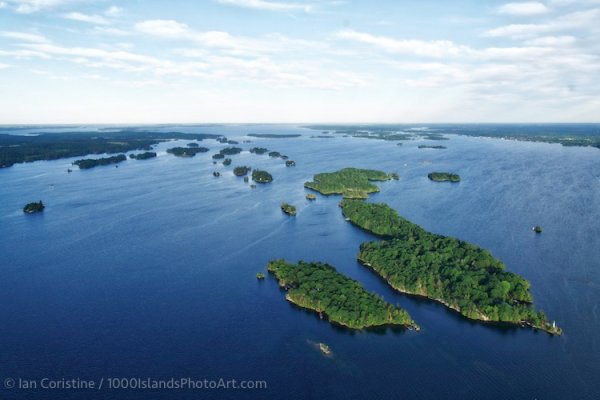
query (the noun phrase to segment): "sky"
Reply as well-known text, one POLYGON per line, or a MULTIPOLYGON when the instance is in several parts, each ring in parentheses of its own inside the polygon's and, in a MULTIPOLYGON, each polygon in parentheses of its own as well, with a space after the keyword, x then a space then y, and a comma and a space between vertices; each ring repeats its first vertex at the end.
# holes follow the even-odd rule
POLYGON ((600 122, 600 0, 556 0, 516 2, 476 0, 413 1, 393 0, 142 0, 0 0, 0 124, 89 123, 145 123, 280 122, 284 123, 553 122, 600 122))

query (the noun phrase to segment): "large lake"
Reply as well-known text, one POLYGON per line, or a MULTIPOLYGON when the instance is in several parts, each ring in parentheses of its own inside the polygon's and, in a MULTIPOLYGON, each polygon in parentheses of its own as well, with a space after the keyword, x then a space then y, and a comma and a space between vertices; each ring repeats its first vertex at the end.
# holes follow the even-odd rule
POLYGON ((298 165, 287 169, 283 161, 244 152, 233 157, 232 167, 214 166, 210 155, 226 146, 211 139, 201 143, 212 151, 192 158, 177 158, 164 152, 173 142, 158 145, 158 158, 66 173, 73 159, 21 164, 0 171, 0 379, 18 379, 127 377, 265 380, 268 390, 132 391, 21 390, 0 388, 0 398, 55 399, 83 398, 166 399, 202 398, 219 399, 598 399, 600 391, 600 149, 449 135, 449 142, 411 141, 402 143, 337 136, 333 139, 310 138, 321 133, 295 126, 228 125, 156 127, 168 131, 218 133, 236 141, 253 140, 242 148, 261 146, 289 155, 298 165), (369 201, 386 202, 410 220, 435 233, 454 236, 483 246, 531 283, 536 306, 565 330, 561 338, 523 328, 498 327, 472 322, 438 304, 397 294, 373 273, 355 262, 360 242, 376 239, 345 222, 338 207, 339 196, 322 197, 309 204, 302 184, 316 173, 349 166, 399 172, 401 179, 378 184, 382 192, 371 196, 369 201), (339 328, 289 304, 272 276, 259 283, 255 277, 271 258, 327 261, 388 301, 405 307, 422 328, 420 332, 387 329, 355 332, 339 328), (234 165, 249 165, 271 171, 275 182, 253 189, 230 172, 234 165), (458 172, 463 180, 458 184, 433 183, 425 175, 435 170, 458 172), (261 139, 245 137, 249 133, 300 133, 302 137, 289 139, 261 139), (24 215, 23 204, 41 199, 48 206, 42 215, 24 215), (278 207, 283 200, 297 205, 298 217, 287 217, 278 207), (315 341, 328 343, 335 355, 325 358, 314 346, 315 341), (418 144, 444 144, 447 150, 417 149, 418 144), (541 236, 531 232, 534 224, 544 227, 541 236), (211 176, 215 168, 223 173, 219 179, 211 176))

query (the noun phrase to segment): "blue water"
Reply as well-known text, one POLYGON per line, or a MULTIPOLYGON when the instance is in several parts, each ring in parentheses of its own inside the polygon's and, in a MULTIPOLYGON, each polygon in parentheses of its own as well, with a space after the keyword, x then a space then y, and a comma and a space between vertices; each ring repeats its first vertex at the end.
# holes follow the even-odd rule
POLYGON ((286 168, 282 161, 245 152, 235 156, 232 167, 213 166, 210 154, 225 146, 209 139, 202 143, 212 151, 187 160, 164 153, 173 143, 159 144, 157 158, 66 174, 72 159, 16 165, 0 171, 0 379, 15 379, 128 377, 265 380, 268 389, 193 391, 153 390, 103 391, 0 389, 0 399, 124 398, 129 399, 241 398, 282 399, 597 399, 600 392, 600 224, 600 149, 449 135, 448 150, 416 149, 423 141, 397 143, 357 138, 313 139, 317 132, 291 126, 231 126, 165 127, 159 129, 223 134, 234 140, 252 139, 241 147, 261 146, 287 154, 298 163, 296 168, 286 168), (526 329, 491 326, 468 321, 440 305, 395 293, 380 279, 355 261, 360 242, 375 239, 344 221, 338 207, 339 197, 320 197, 313 204, 307 201, 302 183, 318 173, 350 166, 396 171, 402 179, 379 184, 381 191, 370 200, 389 203, 403 216, 433 232, 455 236, 490 249, 508 268, 530 280, 536 304, 565 330, 561 338, 526 329), (422 328, 421 332, 385 330, 354 332, 343 330, 289 304, 273 278, 258 283, 254 275, 275 257, 326 261, 391 302, 403 305, 422 328), (270 170, 275 182, 253 189, 228 172, 214 179, 212 170, 230 171, 237 164, 270 170), (458 172, 464 180, 459 184, 435 184, 425 177, 433 169, 458 172), (303 137, 291 139, 257 139, 243 136, 248 133, 301 133, 303 137), (42 215, 23 215, 23 204, 41 199, 48 206, 42 215), (286 217, 278 207, 283 200, 297 205, 298 217, 286 217), (327 359, 313 346, 315 341, 328 343, 335 355, 327 359), (530 228, 539 223, 545 231, 536 236, 530 228))

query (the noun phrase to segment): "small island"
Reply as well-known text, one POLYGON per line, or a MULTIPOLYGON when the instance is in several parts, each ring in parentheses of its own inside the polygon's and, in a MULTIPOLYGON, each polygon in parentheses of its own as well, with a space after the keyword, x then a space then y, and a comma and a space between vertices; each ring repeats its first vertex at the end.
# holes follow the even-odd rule
POLYGON ((287 168, 288 167, 294 167, 296 166, 296 162, 293 160, 287 160, 285 164, 287 168))
POLYGON ((433 181, 436 182, 460 182, 461 180, 460 176, 457 174, 450 173, 444 172, 433 172, 428 174, 428 178, 433 181))
POLYGON ((419 145, 418 148, 421 149, 447 149, 447 147, 442 145, 419 145))
POLYGON ((255 182, 263 184, 270 183, 274 180, 271 174, 266 171, 256 169, 252 171, 252 180, 255 182))
POLYGON ((280 207, 283 212, 291 216, 296 216, 296 207, 290 204, 286 203, 282 203, 280 207))
POLYGON ((286 299, 291 302, 303 308, 309 309, 327 317, 330 322, 354 329, 361 329, 369 327, 391 325, 399 325, 411 328, 418 329, 418 327, 405 310, 384 301, 379 295, 366 291, 360 283, 341 274, 328 264, 316 262, 309 263, 301 261, 297 264, 292 264, 280 259, 269 262, 268 271, 276 277, 280 286, 287 290, 286 299))
POLYGON ((214 177, 220 177, 220 172, 216 171, 214 171, 213 174, 214 177))
POLYGON ((233 171, 234 175, 239 177, 247 175, 251 169, 250 167, 244 166, 238 166, 233 169, 233 171))
POLYGON ((264 273, 260 272, 256 274, 256 278, 259 280, 264 280, 265 278, 265 277, 264 273))
POLYGON ((204 147, 192 147, 194 148, 186 147, 176 147, 168 149, 167 148, 167 153, 172 154, 175 156, 182 157, 193 157, 197 154, 200 153, 204 153, 209 151, 209 149, 204 147))
POLYGON ((189 142, 191 143, 187 143, 188 148, 189 147, 193 147, 195 148, 199 147, 199 144, 195 142, 189 142))
POLYGON ((533 327, 559 336, 563 331, 548 320, 545 314, 534 309, 532 296, 529 291, 530 283, 519 275, 507 271, 503 263, 492 256, 490 252, 475 245, 454 238, 431 233, 399 216, 397 212, 385 204, 375 204, 343 199, 341 205, 344 217, 355 225, 384 239, 377 242, 361 243, 358 261, 378 274, 399 292, 428 298, 441 303, 470 319, 489 322, 499 322, 533 327))
POLYGON ((228 148, 221 149, 219 152, 219 154, 226 155, 234 155, 238 154, 242 152, 242 149, 238 147, 226 147, 228 148))
POLYGON ((226 156, 220 153, 218 153, 213 155, 212 154, 212 159, 215 160, 224 159, 225 157, 226 156))
POLYGON ((534 228, 533 226, 533 231, 537 234, 541 234, 542 232, 543 231, 541 226, 537 225, 534 228))
POLYGON ((306 193, 306 199, 310 201, 313 201, 317 199, 316 195, 312 193, 308 193, 307 195, 306 193))
POLYGON ((43 211, 45 207, 45 206, 41 200, 39 202, 35 202, 29 203, 24 206, 23 211, 28 214, 38 213, 43 211))
POLYGON ((304 186, 325 195, 341 194, 344 198, 361 199, 366 199, 370 193, 378 192, 379 188, 371 182, 374 181, 385 181, 393 179, 391 175, 381 171, 364 169, 346 168, 339 171, 328 173, 321 173, 314 176, 312 182, 305 182, 304 186))
POLYGON ((104 158, 96 159, 83 159, 73 162, 73 165, 77 165, 81 169, 88 169, 93 168, 97 166, 101 166, 120 163, 121 162, 126 161, 127 157, 123 154, 104 158))
POLYGON ((259 155, 266 154, 269 150, 266 148, 258 147, 254 147, 249 150, 250 152, 251 153, 259 155))
POLYGON ((281 157, 281 153, 276 151, 272 151, 268 153, 269 157, 273 158, 277 158, 281 157))
POLYGON ((227 166, 231 165, 232 161, 232 159, 228 158, 226 158, 223 162, 222 164, 225 166, 227 166))
POLYGON ((145 153, 131 154, 130 153, 129 158, 137 160, 144 160, 157 157, 157 153, 155 152, 143 152, 145 153))

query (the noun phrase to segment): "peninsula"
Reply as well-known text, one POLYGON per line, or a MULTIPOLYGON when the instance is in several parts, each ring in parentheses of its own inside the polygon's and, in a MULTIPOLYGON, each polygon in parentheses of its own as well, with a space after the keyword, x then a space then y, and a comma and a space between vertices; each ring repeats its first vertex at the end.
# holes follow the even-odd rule
POLYGON ((361 245, 358 260, 378 274, 395 289, 403 293, 427 297, 443 304, 470 319, 492 322, 500 322, 531 327, 560 335, 562 330, 549 321, 543 312, 536 311, 532 305, 533 299, 529 291, 530 283, 519 275, 507 271, 503 263, 492 256, 490 252, 475 245, 454 238, 431 233, 399 216, 397 212, 385 204, 373 204, 360 201, 343 200, 340 206, 346 219, 361 228, 385 239, 377 242, 366 242, 361 245))
POLYGON ((312 182, 305 182, 304 187, 314 190, 324 195, 331 195, 336 194, 343 195, 344 198, 353 199, 366 199, 370 193, 379 192, 379 188, 371 182, 374 181, 384 181, 396 179, 397 174, 388 174, 381 171, 364 169, 348 168, 330 173, 321 173, 314 176, 312 182))
POLYGON ((333 266, 327 264, 316 262, 309 263, 301 261, 297 264, 292 264, 280 259, 269 262, 268 271, 276 277, 281 287, 287 290, 286 299, 291 302, 301 307, 312 310, 327 318, 331 322, 354 329, 388 325, 400 325, 409 328, 418 329, 418 327, 405 310, 384 301, 379 295, 366 291, 360 283, 337 272, 333 266))

